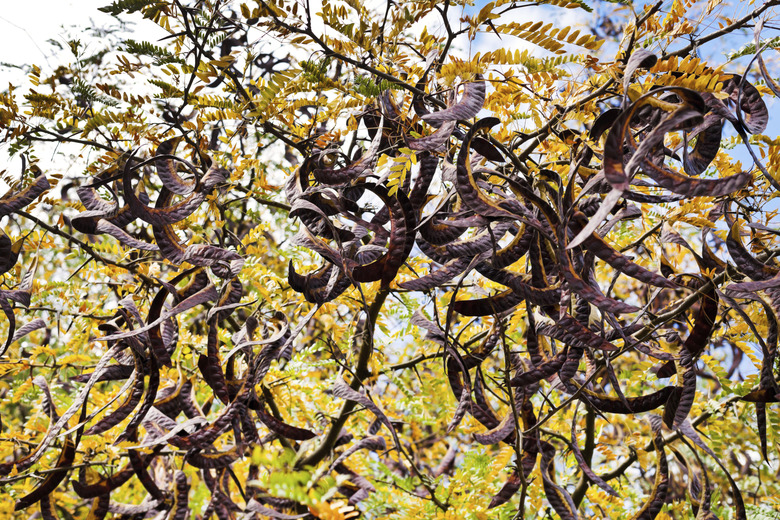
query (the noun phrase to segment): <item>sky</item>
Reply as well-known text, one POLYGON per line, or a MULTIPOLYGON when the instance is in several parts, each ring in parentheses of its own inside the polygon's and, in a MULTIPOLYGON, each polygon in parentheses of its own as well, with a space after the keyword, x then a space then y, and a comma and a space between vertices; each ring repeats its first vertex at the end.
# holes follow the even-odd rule
MULTIPOLYGON (((102 26, 113 23, 113 17, 96 10, 100 7, 110 3, 110 0, 27 0, 27 1, 8 3, 0 13, 0 62, 15 64, 37 63, 54 65, 52 50, 47 40, 54 39, 64 44, 74 33, 63 28, 76 25, 83 26, 93 25, 102 26)), ((0 69, 0 75, 6 73, 0 69)))
MULTIPOLYGON (((91 38, 84 29, 92 27, 101 28, 117 25, 117 19, 97 9, 109 4, 113 0, 27 0, 18 2, 7 2, 0 14, 0 90, 4 90, 8 84, 24 84, 30 64, 37 64, 47 71, 53 70, 62 60, 70 58, 70 53, 61 51, 56 57, 53 42, 66 49, 70 39, 82 39, 88 54, 91 38), (20 68, 4 66, 17 64, 20 68)), ((472 45, 462 41, 454 53, 464 59, 477 52, 483 53, 508 44, 508 40, 488 33, 480 35, 472 45)), ((559 27, 571 25, 575 27, 587 24, 593 16, 580 9, 556 9, 555 24, 559 27)), ((513 11, 509 18, 519 21, 546 19, 551 14, 548 6, 530 6, 513 11)), ((155 24, 141 21, 132 28, 134 39, 154 41, 166 35, 155 24)), ((716 12, 736 17, 744 15, 751 8, 743 3, 727 1, 717 7, 716 12)), ((474 7, 464 8, 453 6, 451 13, 455 19, 464 14, 476 14, 487 0, 476 0, 474 7)), ((733 39, 708 46, 708 51, 717 55, 725 50, 740 47, 733 39)), ((415 29, 422 30, 422 25, 428 25, 428 32, 444 31, 438 16, 432 16, 431 20, 423 20, 415 29)), ((598 14, 609 16, 617 7, 613 4, 589 1, 598 14)), ((541 55, 540 49, 522 40, 510 38, 512 48, 520 50, 527 48, 541 55)), ((766 134, 780 135, 780 118, 772 118, 766 134)), ((752 162, 746 151, 740 148, 732 153, 747 166, 752 162)), ((780 107, 771 96, 766 96, 771 114, 780 107)), ((367 0, 366 5, 382 5, 385 0, 367 0)), ((321 0, 311 0, 312 7, 316 12, 321 0)), ((765 29, 764 36, 770 36, 778 30, 765 29)), ((642 0, 635 2, 635 9, 641 10, 642 0)), ((714 61, 724 62, 725 58, 714 55, 714 61)))
MULTIPOLYGON (((9 84, 18 85, 28 84, 25 76, 30 72, 30 64, 38 65, 44 70, 44 74, 53 70, 65 60, 72 59, 73 55, 68 50, 68 41, 78 39, 83 43, 83 55, 90 55, 90 47, 95 45, 95 36, 89 33, 90 28, 118 27, 118 21, 110 15, 97 10, 111 4, 113 0, 24 0, 6 4, 0 12, 0 91, 5 90, 9 84)), ((132 26, 133 38, 140 40, 154 41, 166 35, 164 31, 148 21, 132 26)), ((63 166, 55 149, 48 151, 42 147, 39 151, 42 168, 52 167, 60 170, 63 166)), ((0 152, 0 171, 7 169, 17 173, 22 164, 15 158, 11 164, 4 164, 5 155, 0 152)), ((0 194, 5 193, 7 186, 0 180, 0 194)), ((65 167, 75 167, 69 164, 65 167)))
MULTIPOLYGON (((79 39, 85 35, 85 30, 93 27, 98 28, 118 26, 117 20, 109 14, 98 11, 99 8, 111 4, 111 0, 22 0, 4 5, 0 15, 0 64, 22 65, 35 64, 47 69, 54 69, 62 61, 62 53, 59 58, 54 55, 57 50, 49 41, 58 42, 62 47, 67 48, 67 42, 72 39, 79 39)), ((138 40, 147 39, 154 41, 164 36, 163 31, 151 23, 141 23, 133 27, 134 38, 138 40)), ((18 83, 27 71, 0 66, 0 89, 4 89, 9 82, 18 83)))

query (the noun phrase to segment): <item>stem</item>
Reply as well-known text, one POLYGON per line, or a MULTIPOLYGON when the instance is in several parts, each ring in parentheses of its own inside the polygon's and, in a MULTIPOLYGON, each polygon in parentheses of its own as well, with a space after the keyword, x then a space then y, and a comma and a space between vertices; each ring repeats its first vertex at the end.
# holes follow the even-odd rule
MULTIPOLYGON (((282 28, 292 33, 305 35, 313 40, 322 50, 327 57, 332 57, 368 72, 391 83, 398 85, 408 91, 417 95, 425 96, 425 92, 410 84, 390 74, 386 73, 360 61, 356 60, 336 51, 315 34, 310 25, 304 29, 288 24, 275 15, 272 9, 263 0, 259 0, 260 5, 262 5, 270 15, 276 24, 282 28)), ((438 104, 443 107, 445 105, 439 102, 438 104)), ((436 99, 432 101, 436 104, 436 99)))
POLYGON ((157 286, 160 285, 158 281, 139 272, 135 266, 123 264, 109 259, 102 256, 98 253, 88 244, 70 234, 63 231, 42 221, 36 217, 22 210, 18 210, 14 213, 34 222, 37 225, 50 232, 75 243, 95 260, 106 265, 114 266, 128 271, 137 276, 146 283, 157 286))
MULTIPOLYGON (((360 347, 357 364, 353 372, 355 376, 350 383, 350 387, 355 390, 359 389, 364 379, 369 375, 368 366, 373 349, 374 330, 379 313, 389 293, 389 289, 383 288, 377 293, 375 298, 368 310, 366 319, 361 328, 355 331, 355 336, 363 336, 363 341, 360 347)), ((300 459, 296 463, 296 468, 302 468, 308 466, 315 466, 329 455, 339 435, 349 416, 356 406, 357 402, 346 400, 343 405, 337 417, 333 422, 331 427, 318 447, 309 455, 300 459)))
MULTIPOLYGON (((596 416, 594 408, 590 405, 586 404, 587 413, 586 418, 585 435, 586 433, 585 445, 581 451, 586 463, 590 466, 592 461, 593 453, 595 446, 595 420, 596 416)), ((589 480, 584 473, 580 479, 572 495, 573 502, 578 508, 581 503, 589 486, 589 480)))
MULTIPOLYGON (((622 464, 612 471, 601 476, 603 480, 607 481, 620 476, 639 458, 634 450, 622 464)), ((710 417, 713 413, 705 412, 691 421, 691 426, 696 426, 710 417)), ((668 436, 664 437, 664 444, 667 445, 683 436, 678 430, 668 436)), ((732 396, 721 403, 721 408, 740 400, 741 396, 732 396)), ((654 451, 654 447, 651 441, 650 443, 642 449, 646 452, 654 451)))
POLYGON ((688 45, 674 52, 664 55, 663 58, 674 56, 680 57, 689 55, 694 49, 708 42, 719 38, 731 32, 740 28, 761 14, 769 8, 780 4, 780 0, 769 0, 760 7, 756 9, 750 14, 736 21, 732 24, 717 31, 711 33, 694 41, 688 45))
MULTIPOLYGON (((262 385, 262 392, 265 402, 268 406, 273 416, 278 420, 283 422, 284 420, 274 399, 273 395, 270 390, 266 385, 262 385)), ((281 436, 278 436, 278 439, 282 445, 286 448, 293 449, 292 443, 287 439, 281 436)))
MULTIPOLYGON (((521 485, 524 495, 527 490, 528 484, 523 465, 522 451, 523 437, 523 430, 520 425, 520 419, 515 398, 515 389, 510 385, 511 373, 511 351, 508 346, 506 341, 506 337, 503 330, 501 332, 501 338, 504 355, 505 368, 504 373, 504 384, 508 391, 508 397, 514 425, 515 435, 515 442, 513 446, 515 453, 518 470, 521 480, 521 485)), ((524 501, 522 500, 517 514, 524 515, 524 501)), ((524 391, 522 399, 526 398, 524 391)), ((500 324, 499 320, 496 316, 496 321, 500 324)))

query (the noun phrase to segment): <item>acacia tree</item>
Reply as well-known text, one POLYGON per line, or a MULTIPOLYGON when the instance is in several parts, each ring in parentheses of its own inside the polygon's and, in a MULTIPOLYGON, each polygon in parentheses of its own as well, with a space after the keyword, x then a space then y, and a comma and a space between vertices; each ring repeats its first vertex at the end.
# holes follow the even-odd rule
MULTIPOLYGON (((764 99, 780 92, 761 54, 779 44, 770 17, 775 0, 755 4, 738 18, 723 16, 717 1, 615 7, 589 30, 538 21, 538 3, 499 0, 474 7, 432 0, 367 7, 360 2, 221 1, 118 0, 103 11, 160 26, 169 36, 154 43, 112 34, 96 52, 71 41, 71 62, 49 71, 31 65, 26 85, 10 85, 0 99, 3 150, 18 166, 1 172, 11 190, 0 200, 1 346, 0 468, 3 514, 72 518, 377 518, 758 518, 780 508, 776 361, 780 284, 775 216, 780 144, 765 133, 770 115, 764 99), (76 176, 42 168, 37 156, 55 146, 76 176), (722 42, 736 49, 728 62, 701 58, 722 42), (478 53, 472 48, 489 36, 502 46, 478 53)), ((546 1, 543 13, 591 12, 585 2, 546 1)))

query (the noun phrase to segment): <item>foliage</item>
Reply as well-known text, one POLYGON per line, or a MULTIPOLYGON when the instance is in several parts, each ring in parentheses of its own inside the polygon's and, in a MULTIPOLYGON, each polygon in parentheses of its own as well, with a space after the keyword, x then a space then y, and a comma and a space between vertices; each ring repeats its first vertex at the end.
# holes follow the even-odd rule
POLYGON ((89 57, 79 41, 70 42, 71 63, 48 71, 31 64, 26 85, 11 85, 0 97, 3 152, 22 169, 2 171, 0 251, 0 352, 0 483, 6 517, 37 509, 47 518, 392 518, 690 518, 774 518, 780 508, 777 335, 780 310, 777 209, 780 138, 766 134, 770 120, 766 99, 780 94, 769 55, 779 38, 765 21, 776 1, 757 3, 741 18, 719 15, 719 2, 674 1, 637 8, 617 4, 599 19, 600 5, 558 0, 543 3, 550 20, 565 12, 596 13, 592 31, 526 16, 538 3, 498 0, 474 7, 427 0, 370 6, 361 2, 265 0, 233 4, 219 1, 119 0, 102 10, 158 26, 170 35, 156 43, 113 35, 89 57), (741 63, 719 63, 698 53, 724 38, 741 63), (39 158, 56 144, 61 163, 74 164, 78 174, 50 169, 39 158), (494 36, 503 47, 477 50, 478 43, 494 36))

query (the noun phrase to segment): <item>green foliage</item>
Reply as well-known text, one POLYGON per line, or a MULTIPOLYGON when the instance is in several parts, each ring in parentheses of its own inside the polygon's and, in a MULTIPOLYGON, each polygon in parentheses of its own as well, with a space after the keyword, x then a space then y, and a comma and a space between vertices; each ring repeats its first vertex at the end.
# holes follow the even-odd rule
POLYGON ((118 107, 119 103, 117 100, 98 94, 96 90, 90 85, 80 78, 76 78, 70 87, 74 95, 74 99, 78 104, 91 106, 95 103, 100 103, 107 106, 114 107, 118 107))
POLYGON ((156 65, 163 65, 169 63, 185 64, 184 60, 176 56, 167 49, 145 41, 139 42, 130 39, 124 42, 123 52, 124 51, 137 56, 145 56, 152 57, 156 65))
MULTIPOLYGON (((728 53, 726 55, 727 60, 732 61, 738 58, 755 54, 757 48, 755 43, 748 43, 736 50, 728 53)), ((777 37, 769 39, 761 40, 758 45, 758 48, 764 48, 771 49, 780 47, 780 37, 777 37)))
POLYGON ((384 79, 377 82, 373 81, 370 78, 359 75, 354 77, 353 88, 356 93, 367 98, 375 98, 379 96, 384 92, 388 90, 399 90, 401 87, 384 79))
POLYGON ((109 5, 99 8, 100 11, 116 16, 123 14, 131 14, 152 7, 164 5, 166 3, 159 0, 116 0, 109 5))

